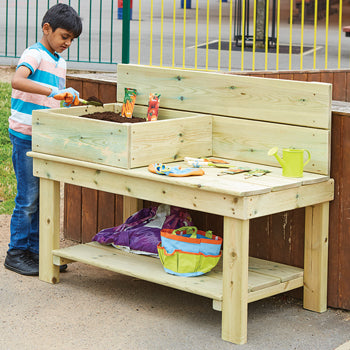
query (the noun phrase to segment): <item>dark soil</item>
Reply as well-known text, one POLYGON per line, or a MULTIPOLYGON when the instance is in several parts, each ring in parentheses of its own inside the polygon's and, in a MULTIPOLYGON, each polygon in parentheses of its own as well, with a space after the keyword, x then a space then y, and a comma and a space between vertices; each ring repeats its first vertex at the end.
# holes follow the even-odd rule
POLYGON ((86 100, 92 102, 97 102, 101 104, 102 106, 103 104, 103 102, 101 100, 94 96, 91 96, 86 100))
POLYGON ((146 122, 146 119, 138 117, 127 118, 120 115, 122 114, 109 111, 104 111, 106 112, 97 112, 79 116, 81 117, 100 120, 115 122, 120 123, 131 123, 146 122))

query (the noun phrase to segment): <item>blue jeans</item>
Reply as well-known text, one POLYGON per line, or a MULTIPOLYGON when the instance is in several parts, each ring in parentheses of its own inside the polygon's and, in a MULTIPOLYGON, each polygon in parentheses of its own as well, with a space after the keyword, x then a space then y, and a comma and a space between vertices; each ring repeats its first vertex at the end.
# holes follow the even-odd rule
POLYGON ((39 250, 39 178, 33 176, 33 159, 25 154, 32 149, 31 141, 22 139, 10 134, 10 139, 13 145, 12 160, 17 182, 17 194, 15 200, 15 207, 12 215, 10 227, 11 234, 9 246, 9 250, 15 249, 28 250, 34 253, 38 254, 39 250))

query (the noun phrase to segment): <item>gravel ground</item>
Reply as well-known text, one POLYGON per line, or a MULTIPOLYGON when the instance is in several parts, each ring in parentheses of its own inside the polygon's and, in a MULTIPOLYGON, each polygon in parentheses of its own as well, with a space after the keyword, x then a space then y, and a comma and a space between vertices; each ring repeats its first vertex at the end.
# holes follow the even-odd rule
MULTIPOLYGON (((248 322, 248 344, 241 346, 231 344, 221 339, 221 313, 213 310, 209 299, 96 268, 77 263, 70 264, 67 271, 61 274, 59 285, 52 285, 41 281, 36 277, 25 277, 5 269, 3 265, 9 239, 10 215, 0 215, 0 350, 41 350, 62 349, 66 350, 105 349, 137 350, 160 349, 202 349, 287 350, 292 349, 309 350, 330 350, 336 348, 350 339, 350 311, 330 309, 325 313, 320 314, 304 310, 300 300, 282 296, 269 298, 249 305, 248 322)), ((0 66, 0 81, 10 81, 13 70, 0 66)), ((66 246, 74 243, 62 238, 61 245, 66 246)), ((346 350, 350 349, 350 343, 340 348, 346 350)))

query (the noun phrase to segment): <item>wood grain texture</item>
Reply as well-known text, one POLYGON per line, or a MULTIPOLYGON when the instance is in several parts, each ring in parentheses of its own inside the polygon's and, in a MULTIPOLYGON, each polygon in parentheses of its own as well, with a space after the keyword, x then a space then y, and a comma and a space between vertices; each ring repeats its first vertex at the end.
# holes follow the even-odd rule
POLYGON ((65 184, 65 198, 69 198, 69 200, 65 200, 64 209, 65 220, 64 221, 64 233, 65 237, 69 237, 72 241, 82 242, 82 187, 68 184, 65 184))
MULTIPOLYGON (((178 118, 182 112, 176 112, 174 118, 167 120, 162 115, 160 110, 160 120, 155 122, 135 123, 113 123, 99 120, 77 117, 92 112, 110 110, 121 111, 121 104, 110 104, 103 107, 91 109, 86 107, 77 107, 71 109, 36 111, 33 116, 33 150, 50 154, 124 168, 131 168, 148 165, 154 162, 168 162, 182 159, 186 156, 195 157, 212 155, 212 117, 203 115, 188 116, 188 112, 184 114, 187 118, 178 118)), ((142 109, 146 114, 146 108, 142 109)))
POLYGON ((350 156, 349 152, 350 146, 350 116, 348 115, 344 120, 344 130, 343 161, 343 166, 342 201, 342 213, 341 228, 339 236, 339 287, 339 299, 342 306, 349 310, 350 308, 350 260, 349 256, 350 248, 350 229, 349 224, 350 214, 349 210, 350 206, 350 181, 348 175, 350 171, 350 156))
MULTIPOLYGON (((348 118, 339 113, 333 114, 332 123, 332 144, 331 175, 335 180, 335 198, 330 204, 330 216, 329 239, 329 259, 328 266, 329 270, 328 283, 328 306, 337 307, 344 304, 340 296, 340 285, 350 280, 350 272, 341 269, 340 259, 342 255, 348 255, 342 250, 342 246, 340 245, 341 237, 348 234, 348 229, 343 231, 344 212, 342 208, 348 194, 346 178, 347 177, 344 171, 345 162, 349 160, 346 159, 348 153, 344 148, 344 124, 348 118), (345 277, 347 273, 349 273, 348 277, 345 277), (346 278, 341 278, 342 275, 346 278)), ((350 298, 349 292, 347 300, 350 298)), ((350 304, 347 308, 350 309, 350 304)))
POLYGON ((52 250, 59 248, 60 242, 60 183, 46 179, 40 179, 40 203, 46 203, 40 209, 39 228, 39 232, 45 232, 45 234, 39 234, 39 244, 40 248, 39 255, 39 278, 43 281, 54 284, 59 282, 59 267, 52 264, 52 250))
POLYGON ((248 261, 249 239, 249 220, 245 221, 237 220, 225 217, 224 222, 223 255, 223 294, 222 317, 222 338, 227 341, 233 342, 237 344, 245 344, 247 340, 248 290, 248 261))
POLYGON ((304 308, 314 311, 321 312, 325 312, 327 309, 327 285, 328 263, 328 242, 329 208, 329 203, 325 202, 311 207, 306 207, 305 226, 305 244, 304 277, 304 298, 303 300, 304 308))
POLYGON ((346 101, 346 75, 347 74, 342 71, 338 72, 334 72, 333 75, 334 75, 333 80, 333 100, 344 101, 346 101))
POLYGON ((283 148, 296 148, 309 150, 311 154, 311 161, 305 166, 305 171, 327 175, 330 171, 330 131, 326 130, 263 122, 233 118, 213 117, 213 155, 236 160, 267 165, 279 165, 276 158, 268 155, 268 150, 277 146, 280 150, 280 157, 283 148))
POLYGON ((98 191, 88 188, 82 188, 82 215, 84 219, 82 223, 82 241, 87 242, 91 241, 91 239, 98 231, 98 220, 97 222, 98 214, 98 191))
POLYGON ((307 84, 303 82, 272 79, 226 74, 159 68, 135 65, 126 65, 118 64, 118 82, 117 101, 123 101, 125 87, 134 86, 138 91, 136 100, 137 104, 147 105, 150 92, 157 91, 162 95, 161 100, 162 107, 166 108, 250 119, 297 125, 309 126, 328 129, 330 125, 330 115, 331 85, 322 83, 316 84, 307 84))
MULTIPOLYGON (((114 209, 115 201, 115 195, 111 193, 103 191, 98 191, 98 206, 97 227, 97 231, 99 231, 105 228, 114 227, 114 217, 115 207, 114 209), (107 207, 111 208, 111 209, 107 211, 103 210, 107 207)), ((90 240, 87 241, 91 241, 91 238, 90 240)))

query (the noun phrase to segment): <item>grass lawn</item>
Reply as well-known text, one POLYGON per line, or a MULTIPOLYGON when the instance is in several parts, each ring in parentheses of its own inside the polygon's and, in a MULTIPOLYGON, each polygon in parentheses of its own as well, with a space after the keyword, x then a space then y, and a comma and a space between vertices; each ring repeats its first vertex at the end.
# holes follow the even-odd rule
POLYGON ((16 178, 13 170, 11 157, 12 155, 12 146, 8 134, 8 117, 10 116, 11 90, 11 84, 0 82, 0 165, 0 214, 12 214, 14 206, 14 200, 16 193, 16 178))

